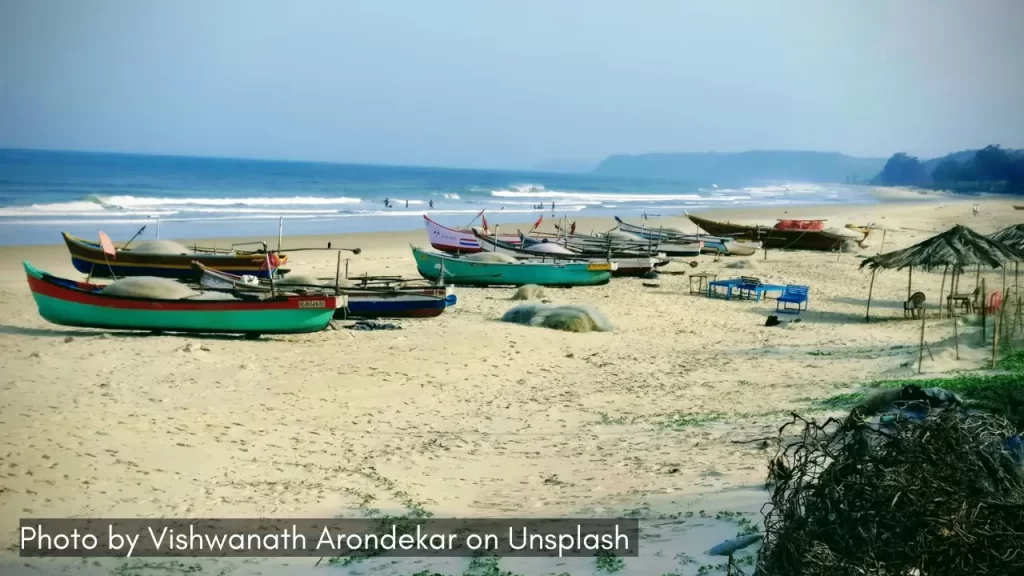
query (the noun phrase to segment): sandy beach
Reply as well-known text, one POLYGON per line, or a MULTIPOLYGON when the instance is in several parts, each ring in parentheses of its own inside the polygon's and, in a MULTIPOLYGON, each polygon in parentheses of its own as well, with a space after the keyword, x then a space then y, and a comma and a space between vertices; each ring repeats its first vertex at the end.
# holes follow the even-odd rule
MULTIPOLYGON (((916 375, 920 321, 902 321, 907 272, 880 272, 874 282, 871 324, 864 320, 870 273, 858 269, 862 257, 878 253, 882 232, 874 232, 860 253, 760 252, 748 258, 697 258, 697 268, 673 262, 659 280, 615 279, 607 286, 548 290, 553 302, 596 305, 618 329, 612 333, 576 334, 500 323, 514 289, 457 288, 458 304, 436 319, 399 321, 402 331, 334 331, 259 339, 130 334, 58 327, 40 319, 26 284, 21 260, 62 277, 77 278, 64 245, 0 247, 0 519, 0 573, 150 573, 136 561, 29 560, 17 558, 16 526, 21 517, 320 517, 361 514, 370 508, 396 513, 417 505, 440 517, 569 517, 634 515, 653 520, 694 512, 692 521, 655 530, 640 558, 626 561, 622 574, 695 574, 701 564, 718 563, 703 552, 738 529, 734 520, 714 517, 724 511, 740 512, 757 522, 769 450, 737 441, 774 435, 790 411, 824 416, 815 402, 875 379, 916 375), (771 283, 810 285, 810 310, 778 327, 763 326, 776 302, 727 301, 690 294, 688 273, 709 272, 724 278, 751 274, 771 283)), ((870 223, 888 227, 884 250, 906 247, 959 223, 986 234, 1023 220, 1010 199, 931 196, 896 190, 887 202, 858 206, 810 206, 702 212, 707 217, 770 224, 777 218, 827 218, 829 227, 870 223)), ((286 229, 285 246, 359 246, 363 253, 349 259, 350 274, 417 275, 408 245, 428 246, 425 232, 302 237, 286 229)), ((961 341, 960 360, 953 358, 951 321, 936 318, 927 322, 925 376, 982 368, 991 351, 961 341)), ((312 572, 316 559, 191 561, 231 574, 312 572)), ((364 563, 335 573, 412 574, 427 568, 461 574, 466 559, 445 562, 364 563)), ((502 562, 502 568, 528 574, 593 574, 593 561, 530 560, 502 562)), ((288 262, 294 272, 334 276, 334 254, 297 251, 288 262)), ((913 290, 925 292, 929 309, 936 310, 942 270, 913 273, 913 290)), ((579 231, 608 230, 613 221, 579 221, 579 231)), ((982 274, 991 288, 1003 281, 999 270, 982 274)), ((664 221, 690 230, 694 226, 681 216, 664 221)))

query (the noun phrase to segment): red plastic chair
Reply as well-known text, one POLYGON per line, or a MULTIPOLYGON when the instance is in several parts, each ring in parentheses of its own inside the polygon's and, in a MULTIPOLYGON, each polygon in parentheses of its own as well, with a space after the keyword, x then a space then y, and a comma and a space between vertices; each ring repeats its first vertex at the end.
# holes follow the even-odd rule
POLYGON ((990 315, 996 313, 1000 309, 1002 302, 1002 296, 1003 296, 1001 291, 997 291, 990 294, 988 304, 986 308, 986 314, 990 315))

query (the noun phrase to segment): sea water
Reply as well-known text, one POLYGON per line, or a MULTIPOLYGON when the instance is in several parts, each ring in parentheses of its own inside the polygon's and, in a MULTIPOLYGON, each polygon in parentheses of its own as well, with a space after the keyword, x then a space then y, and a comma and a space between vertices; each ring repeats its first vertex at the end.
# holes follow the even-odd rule
POLYGON ((619 217, 637 222, 644 214, 651 218, 677 216, 687 211, 740 206, 870 202, 867 188, 841 185, 779 183, 739 187, 723 182, 694 182, 572 174, 182 157, 14 150, 0 150, 0 245, 61 243, 60 232, 93 239, 101 229, 116 240, 127 240, 145 225, 141 238, 166 238, 276 237, 280 218, 284 219, 284 235, 335 234, 371 231, 415 230, 423 227, 422 214, 449 226, 465 226, 483 211, 489 223, 528 222, 543 218, 619 217))

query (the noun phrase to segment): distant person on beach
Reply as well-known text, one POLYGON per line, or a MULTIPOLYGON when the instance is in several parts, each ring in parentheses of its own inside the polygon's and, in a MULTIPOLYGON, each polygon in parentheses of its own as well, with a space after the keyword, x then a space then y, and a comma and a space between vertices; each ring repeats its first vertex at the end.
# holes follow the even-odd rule
POLYGON ((409 206, 409 202, 407 199, 405 202, 405 208, 408 208, 409 206))
POLYGON ((552 202, 551 207, 552 213, 554 216, 555 208, 555 202, 552 202))
POLYGON ((386 207, 390 208, 390 203, 388 198, 385 198, 384 202, 385 206, 386 207))
POLYGON ((429 208, 432 209, 434 208, 434 204, 432 198, 429 202, 429 208))

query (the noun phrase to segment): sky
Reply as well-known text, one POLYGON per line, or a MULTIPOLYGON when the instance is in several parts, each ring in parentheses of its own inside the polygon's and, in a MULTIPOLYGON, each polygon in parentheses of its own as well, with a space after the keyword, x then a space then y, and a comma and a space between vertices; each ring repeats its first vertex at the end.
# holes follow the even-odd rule
POLYGON ((0 147, 86 150, 481 168, 529 168, 553 159, 596 160, 617 153, 732 151, 755 149, 838 151, 859 156, 888 156, 900 150, 927 158, 993 143, 1024 149, 1024 33, 1024 0, 486 0, 281 0, 0 0, 0 147))

